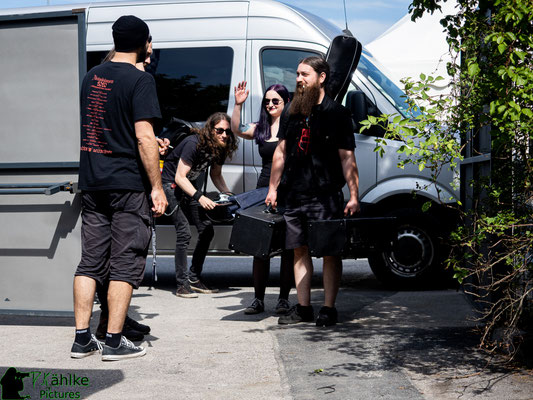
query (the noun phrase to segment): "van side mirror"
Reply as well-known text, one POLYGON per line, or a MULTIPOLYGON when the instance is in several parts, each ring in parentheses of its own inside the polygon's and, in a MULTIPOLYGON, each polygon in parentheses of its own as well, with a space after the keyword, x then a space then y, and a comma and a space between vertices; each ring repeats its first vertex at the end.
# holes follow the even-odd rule
POLYGON ((368 110, 366 96, 362 91, 358 90, 354 90, 347 93, 346 98, 346 107, 351 111, 352 115, 355 125, 355 131, 358 132, 361 126, 360 122, 368 118, 368 110))
MULTIPOLYGON (((346 107, 351 111, 354 124, 354 132, 358 133, 361 127, 361 121, 368 119, 369 114, 375 116, 379 114, 377 107, 373 104, 363 92, 359 90, 354 90, 347 93, 346 98, 346 107)), ((373 126, 369 129, 364 131, 364 135, 370 136, 383 137, 386 131, 380 126, 373 126)))

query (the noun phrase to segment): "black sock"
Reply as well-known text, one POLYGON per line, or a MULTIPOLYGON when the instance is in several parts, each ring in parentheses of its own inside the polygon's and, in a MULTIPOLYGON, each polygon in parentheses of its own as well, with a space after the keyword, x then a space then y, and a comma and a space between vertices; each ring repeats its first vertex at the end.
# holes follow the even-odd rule
POLYGON ((90 327, 84 329, 76 330, 75 341, 77 343, 84 346, 85 345, 89 343, 91 339, 91 336, 90 327))
POLYGON ((106 338, 105 343, 107 346, 116 348, 120 345, 122 333, 111 333, 107 332, 106 334, 106 338))

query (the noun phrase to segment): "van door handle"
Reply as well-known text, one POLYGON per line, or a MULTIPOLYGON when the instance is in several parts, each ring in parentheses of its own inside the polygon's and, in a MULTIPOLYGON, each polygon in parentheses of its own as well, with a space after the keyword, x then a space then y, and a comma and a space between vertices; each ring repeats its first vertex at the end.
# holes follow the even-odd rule
POLYGON ((61 191, 68 191, 71 193, 77 192, 77 182, 65 181, 67 182, 51 183, 18 183, 0 184, 0 195, 14 195, 37 194, 52 195, 61 191))

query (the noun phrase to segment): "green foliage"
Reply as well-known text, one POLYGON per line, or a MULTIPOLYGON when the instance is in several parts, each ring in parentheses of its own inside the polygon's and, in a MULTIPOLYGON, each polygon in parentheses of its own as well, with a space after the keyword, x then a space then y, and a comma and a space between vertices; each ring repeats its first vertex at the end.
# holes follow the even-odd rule
POLYGON ((408 107, 408 114, 419 115, 415 118, 404 118, 398 115, 393 116, 384 114, 378 117, 369 116, 367 120, 361 122, 360 133, 375 125, 380 126, 385 132, 384 138, 376 138, 375 151, 383 156, 388 140, 400 140, 402 144, 397 151, 402 155, 397 167, 404 169, 407 164, 413 164, 421 171, 427 168, 431 173, 431 184, 436 184, 437 179, 443 168, 458 169, 458 163, 462 158, 459 132, 456 127, 448 123, 446 119, 452 105, 452 99, 442 96, 432 97, 428 94, 431 84, 444 78, 440 77, 434 77, 421 74, 418 83, 408 79, 401 81, 405 84, 406 100, 408 107))
MULTIPOLYGON (((477 297, 486 304, 484 319, 486 328, 482 340, 483 345, 495 348, 498 344, 490 339, 496 327, 503 327, 507 335, 503 342, 509 342, 515 331, 531 327, 533 288, 533 156, 533 142, 531 135, 533 128, 533 7, 532 0, 457 0, 456 14, 446 16, 441 20, 452 54, 458 54, 447 67, 452 83, 452 92, 450 97, 430 96, 430 86, 437 78, 422 74, 418 81, 404 80, 407 102, 413 117, 419 110, 422 115, 409 119, 396 115, 384 115, 370 118, 362 123, 362 132, 374 125, 380 125, 386 132, 384 138, 376 141, 376 151, 383 155, 387 140, 399 140, 403 143, 397 151, 401 154, 400 169, 410 162, 421 170, 427 169, 431 172, 433 185, 444 168, 458 169, 466 147, 475 144, 480 132, 489 129, 491 137, 491 175, 485 179, 463 183, 474 188, 475 198, 469 199, 474 206, 466 211, 458 202, 464 223, 449 237, 454 249, 446 263, 455 273, 455 277, 477 297)), ((440 5, 447 0, 414 0, 409 8, 414 21, 425 13, 441 9, 440 5)))

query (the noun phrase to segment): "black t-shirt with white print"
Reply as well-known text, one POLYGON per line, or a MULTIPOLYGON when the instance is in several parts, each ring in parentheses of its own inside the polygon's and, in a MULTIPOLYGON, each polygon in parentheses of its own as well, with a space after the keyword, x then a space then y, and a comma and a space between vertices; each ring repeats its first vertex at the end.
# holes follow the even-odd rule
POLYGON ((108 62, 92 68, 84 78, 81 91, 81 134, 79 188, 86 191, 115 190, 150 191, 150 184, 140 158, 135 130, 135 122, 146 119, 161 118, 154 78, 149 74, 141 71, 131 64, 116 62, 108 62))

